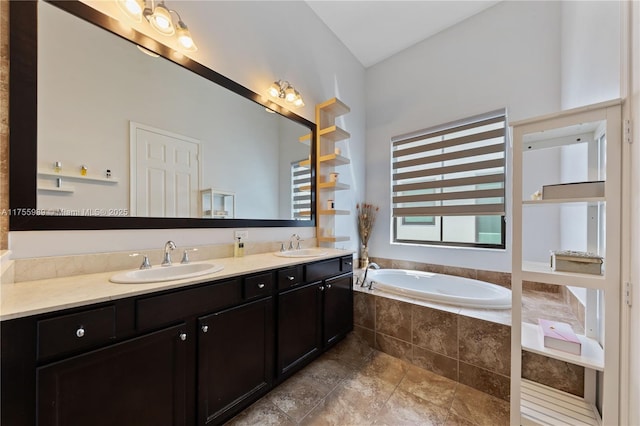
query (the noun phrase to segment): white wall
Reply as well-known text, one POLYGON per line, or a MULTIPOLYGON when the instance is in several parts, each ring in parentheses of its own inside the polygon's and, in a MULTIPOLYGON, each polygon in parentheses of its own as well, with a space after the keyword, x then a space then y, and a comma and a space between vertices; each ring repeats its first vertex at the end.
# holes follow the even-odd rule
POLYGON ((620 62, 621 58, 620 43, 620 1, 561 1, 561 34, 562 58, 561 62, 562 90, 561 104, 563 109, 569 109, 620 97, 620 62))
MULTIPOLYGON (((510 271, 511 256, 509 250, 454 249, 390 244, 390 141, 393 136, 505 107, 510 121, 557 111, 560 107, 560 4, 555 2, 502 2, 493 7, 368 69, 367 74, 367 201, 379 205, 381 209, 371 240, 370 256, 374 256, 484 269, 510 271)), ((509 180, 507 194, 511 193, 509 180)))
MULTIPOLYGON (((364 68, 304 2, 217 1, 213 2, 182 1, 176 5, 200 48, 193 56, 198 61, 258 93, 266 95, 267 88, 275 79, 288 79, 303 95, 306 107, 294 111, 314 122, 314 105, 336 96, 351 107, 351 112, 339 121, 340 125, 352 135, 342 149, 353 161, 347 172, 341 170, 341 181, 352 184, 346 200, 355 206, 355 201, 364 197, 364 143, 365 135, 364 68)), ((232 230, 200 229, 197 230, 75 231, 10 232, 9 246, 15 258, 122 250, 137 250, 160 247, 169 237, 181 246, 232 241, 232 230)), ((263 229, 250 230, 248 242, 284 239, 291 234, 289 229, 263 229)), ((347 218, 340 233, 351 235, 351 242, 343 244, 345 248, 355 248, 357 239, 354 222, 347 218)), ((315 228, 295 228, 305 239, 315 236, 315 228)), ((112 6, 114 2, 98 2, 92 3, 98 8, 112 6)))

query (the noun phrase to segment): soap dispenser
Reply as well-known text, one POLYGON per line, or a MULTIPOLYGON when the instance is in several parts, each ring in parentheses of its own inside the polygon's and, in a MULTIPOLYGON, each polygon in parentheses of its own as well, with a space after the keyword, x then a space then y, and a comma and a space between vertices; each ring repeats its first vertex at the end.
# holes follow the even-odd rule
POLYGON ((244 244, 242 241, 241 237, 237 237, 237 240, 235 241, 234 248, 234 257, 242 257, 244 254, 244 244))

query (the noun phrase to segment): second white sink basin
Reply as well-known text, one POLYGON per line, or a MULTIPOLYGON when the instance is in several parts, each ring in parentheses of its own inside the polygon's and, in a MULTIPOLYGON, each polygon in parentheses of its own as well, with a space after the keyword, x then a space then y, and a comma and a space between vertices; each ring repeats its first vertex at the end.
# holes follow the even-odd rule
POLYGON ((109 280, 114 283, 127 283, 132 284, 158 282, 183 279, 190 278, 194 278, 203 275, 214 273, 222 270, 225 266, 207 262, 200 263, 178 264, 164 267, 160 266, 155 266, 149 269, 143 269, 124 272, 113 275, 109 280))
POLYGON ((325 255, 329 252, 314 248, 310 248, 306 249, 292 250, 281 252, 275 252, 274 255, 281 257, 295 258, 300 257, 316 257, 325 255))

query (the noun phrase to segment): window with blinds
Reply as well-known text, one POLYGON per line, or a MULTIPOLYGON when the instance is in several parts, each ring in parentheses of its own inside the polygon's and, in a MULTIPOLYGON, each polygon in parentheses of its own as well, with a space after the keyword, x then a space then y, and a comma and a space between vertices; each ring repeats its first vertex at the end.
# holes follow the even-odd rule
POLYGON ((306 160, 306 161, 307 166, 302 165, 305 161, 305 160, 291 162, 291 218, 299 220, 309 220, 311 208, 311 171, 308 165, 310 161, 306 160))
POLYGON ((505 248, 505 201, 506 111, 502 109, 485 114, 392 138, 392 208, 395 242, 402 242, 499 248, 505 248))

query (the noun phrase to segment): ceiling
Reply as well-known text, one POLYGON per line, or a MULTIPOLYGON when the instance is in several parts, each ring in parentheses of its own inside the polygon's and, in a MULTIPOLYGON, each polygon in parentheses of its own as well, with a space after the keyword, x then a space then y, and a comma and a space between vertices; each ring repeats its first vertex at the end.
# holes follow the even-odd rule
POLYGON ((365 69, 496 4, 500 0, 474 0, 470 1, 452 0, 442 0, 438 1, 426 0, 403 1, 357 0, 346 1, 316 0, 307 0, 308 5, 345 45, 362 64, 365 69))

